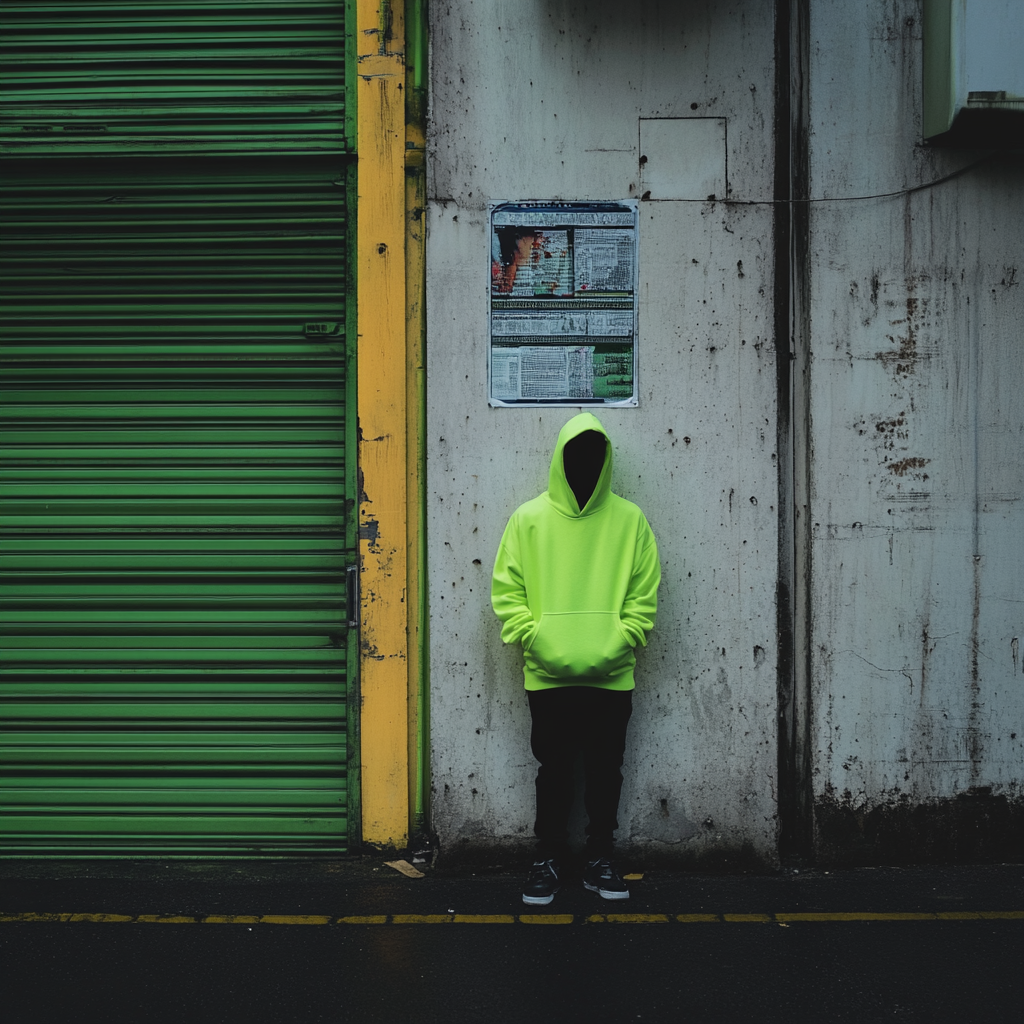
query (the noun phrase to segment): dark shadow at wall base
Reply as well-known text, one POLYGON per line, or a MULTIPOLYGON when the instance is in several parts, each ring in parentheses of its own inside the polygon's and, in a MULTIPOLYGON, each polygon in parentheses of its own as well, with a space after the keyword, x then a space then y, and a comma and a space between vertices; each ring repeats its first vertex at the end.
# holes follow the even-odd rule
POLYGON ((886 864, 1024 862, 1024 800, 993 794, 989 788, 979 788, 950 799, 925 803, 912 802, 906 797, 880 805, 854 808, 851 796, 831 794, 815 802, 815 861, 818 866, 862 866, 886 864))
MULTIPOLYGON (((749 844, 696 849, 683 843, 645 842, 617 842, 613 859, 622 871, 640 872, 657 868, 707 874, 773 874, 780 868, 777 860, 763 857, 749 844)), ((444 876, 457 876, 467 872, 486 873, 525 869, 532 861, 535 847, 532 841, 488 840, 480 838, 440 847, 435 865, 435 873, 444 876)), ((573 847, 574 865, 578 867, 584 863, 585 853, 582 847, 573 847)))

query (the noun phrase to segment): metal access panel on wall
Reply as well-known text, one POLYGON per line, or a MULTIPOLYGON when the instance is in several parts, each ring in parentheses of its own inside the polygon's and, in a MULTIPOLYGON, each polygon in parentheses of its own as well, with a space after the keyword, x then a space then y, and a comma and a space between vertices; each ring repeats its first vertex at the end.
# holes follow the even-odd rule
POLYGON ((634 201, 614 202, 507 202, 490 205, 489 398, 491 406, 637 406, 637 302, 638 204, 634 201))

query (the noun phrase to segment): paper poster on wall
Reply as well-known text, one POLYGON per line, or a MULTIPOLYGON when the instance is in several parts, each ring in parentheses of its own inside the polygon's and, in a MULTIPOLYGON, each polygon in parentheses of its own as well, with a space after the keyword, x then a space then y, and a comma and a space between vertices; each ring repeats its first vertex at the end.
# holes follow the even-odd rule
POLYGON ((489 402, 493 406, 637 406, 637 302, 638 202, 629 200, 617 202, 503 202, 490 205, 489 402))

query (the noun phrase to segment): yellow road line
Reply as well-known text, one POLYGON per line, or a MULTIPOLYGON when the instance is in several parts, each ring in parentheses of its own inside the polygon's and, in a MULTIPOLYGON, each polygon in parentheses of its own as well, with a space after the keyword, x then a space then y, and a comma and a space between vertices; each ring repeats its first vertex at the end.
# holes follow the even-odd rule
POLYGON ((135 917, 128 915, 109 914, 101 913, 95 914, 89 913, 82 913, 69 915, 69 920, 73 923, 132 923, 135 917))
POLYGON ((68 914, 46 913, 15 913, 11 914, 0 914, 0 923, 46 922, 44 923, 63 922, 68 921, 72 915, 68 914))
POLYGON ((446 915, 393 915, 391 919, 393 924, 440 924, 451 923, 454 915, 448 914, 446 915))
POLYGON ((788 923, 833 922, 905 921, 936 920, 936 913, 915 912, 809 912, 807 913, 776 913, 775 921, 788 923))
POLYGON ((332 917, 327 915, 265 915, 260 918, 260 923, 269 924, 325 925, 332 923, 332 917))
POLYGON ((586 919, 590 923, 599 923, 603 922, 629 924, 654 924, 669 923, 670 919, 667 914, 628 914, 592 915, 586 919))
POLYGON ((722 914, 704 913, 681 914, 621 913, 597 914, 580 917, 570 914, 424 914, 364 915, 210 915, 200 916, 155 914, 71 913, 41 912, 0 913, 0 923, 87 923, 293 925, 381 925, 389 923, 401 925, 470 924, 572 924, 577 922, 592 924, 651 924, 748 923, 767 924, 860 923, 990 921, 1024 921, 1024 910, 1004 911, 872 912, 825 912, 727 913, 722 914))

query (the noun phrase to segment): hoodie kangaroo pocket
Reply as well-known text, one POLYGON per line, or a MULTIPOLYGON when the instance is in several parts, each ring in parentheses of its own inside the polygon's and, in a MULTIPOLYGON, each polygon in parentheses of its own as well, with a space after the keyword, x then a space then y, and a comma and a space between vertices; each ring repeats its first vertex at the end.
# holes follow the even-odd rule
POLYGON ((608 677, 628 667, 632 654, 632 648, 616 612, 585 612, 544 613, 533 635, 524 646, 526 660, 541 674, 556 679, 579 677, 608 677))

